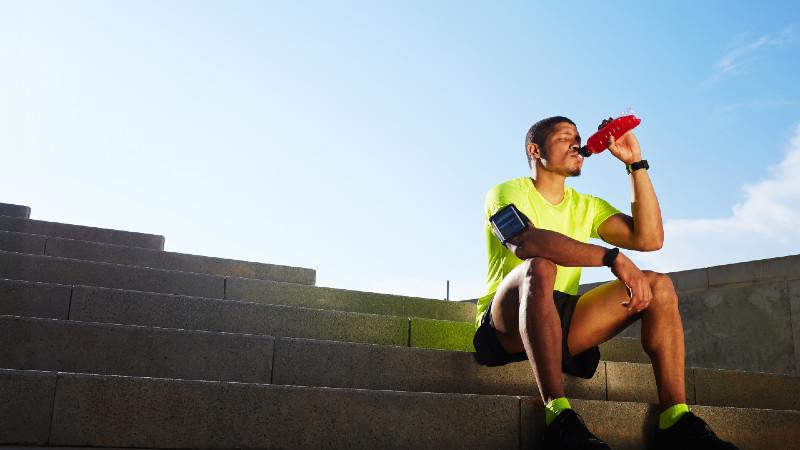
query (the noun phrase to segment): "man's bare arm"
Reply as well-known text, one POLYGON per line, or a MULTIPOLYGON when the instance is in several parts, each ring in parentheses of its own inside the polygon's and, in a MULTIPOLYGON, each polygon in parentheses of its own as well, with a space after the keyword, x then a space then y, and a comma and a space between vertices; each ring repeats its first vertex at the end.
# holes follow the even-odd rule
POLYGON ((598 267, 603 265, 603 258, 607 250, 601 246, 581 242, 554 231, 536 228, 530 222, 528 227, 518 236, 513 239, 506 245, 518 258, 523 260, 535 257, 542 257, 564 267, 598 267))
MULTIPOLYGON (((544 258, 564 267, 597 267, 602 266, 607 249, 601 246, 581 242, 554 231, 536 228, 529 222, 525 230, 505 245, 521 260, 537 257, 544 258)), ((630 310, 639 312, 647 307, 652 299, 652 291, 646 278, 639 268, 624 254, 619 253, 611 267, 612 273, 630 289, 631 295, 631 301, 622 303, 630 310)))
MULTIPOLYGON (((598 229, 598 234, 607 242, 620 247, 642 251, 655 251, 663 247, 664 233, 661 213, 659 203, 654 188, 647 171, 642 169, 633 172, 630 176, 632 188, 631 209, 633 217, 622 214, 618 214, 607 219, 598 229)), ((609 150, 619 159, 627 164, 641 160, 642 156, 638 141, 633 133, 629 132, 616 141, 611 137, 609 141, 609 150)))

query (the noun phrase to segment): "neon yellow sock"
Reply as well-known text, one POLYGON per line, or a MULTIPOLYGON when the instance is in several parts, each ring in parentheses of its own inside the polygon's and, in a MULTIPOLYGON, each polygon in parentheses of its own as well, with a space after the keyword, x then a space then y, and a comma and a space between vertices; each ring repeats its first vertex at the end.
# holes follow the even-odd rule
POLYGON ((679 420, 681 416, 689 411, 688 406, 684 403, 680 403, 682 404, 677 404, 670 407, 664 411, 659 415, 659 429, 667 429, 671 427, 679 420))
POLYGON ((552 400, 545 405, 546 425, 549 426, 553 421, 562 411, 567 409, 571 409, 571 405, 566 397, 560 397, 552 400))

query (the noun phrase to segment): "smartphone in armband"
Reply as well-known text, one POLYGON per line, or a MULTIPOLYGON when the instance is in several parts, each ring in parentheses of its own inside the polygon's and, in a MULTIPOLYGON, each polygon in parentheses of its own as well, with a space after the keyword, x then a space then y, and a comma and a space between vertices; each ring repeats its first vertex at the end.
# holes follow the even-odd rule
POLYGON ((490 217, 490 222, 492 226, 492 230, 495 235, 504 245, 510 240, 522 233, 528 224, 528 218, 516 208, 514 204, 509 204, 490 217))

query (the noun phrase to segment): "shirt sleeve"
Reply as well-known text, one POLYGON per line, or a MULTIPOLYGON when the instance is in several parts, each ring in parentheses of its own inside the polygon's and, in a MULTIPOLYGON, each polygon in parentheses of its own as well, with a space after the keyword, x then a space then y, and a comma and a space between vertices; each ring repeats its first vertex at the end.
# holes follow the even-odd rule
POLYGON ((489 225, 489 218, 502 208, 511 203, 504 194, 500 186, 495 186, 487 192, 485 200, 485 223, 489 225))
POLYGON ((594 238, 601 239, 601 236, 597 233, 599 228, 605 220, 614 215, 622 212, 606 201, 597 197, 593 197, 595 214, 594 214, 591 232, 591 237, 594 238))

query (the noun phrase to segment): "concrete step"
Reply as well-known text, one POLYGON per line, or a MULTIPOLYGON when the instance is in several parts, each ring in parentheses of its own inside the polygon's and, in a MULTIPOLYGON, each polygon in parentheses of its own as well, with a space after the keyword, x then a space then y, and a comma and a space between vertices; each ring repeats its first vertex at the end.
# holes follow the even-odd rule
POLYGON ((464 302, 448 302, 440 300, 348 290, 324 287, 304 286, 293 284, 241 278, 228 278, 226 285, 226 299, 268 303, 353 312, 387 315, 425 318, 474 323, 476 311, 475 305, 464 302))
POLYGON ((0 216, 0 230, 22 233, 89 241, 163 250, 164 246, 164 236, 149 234, 67 224, 15 217, 0 216))
POLYGON ((83 285, 143 291, 251 301, 272 304, 281 304, 344 311, 462 321, 473 323, 475 312, 475 304, 447 301, 301 285, 281 282, 209 275, 138 267, 54 257, 0 251, 0 278, 70 285, 83 285))
POLYGON ((26 219, 30 217, 31 208, 27 206, 11 204, 4 203, 0 203, 0 216, 14 217, 26 219))
POLYGON ((224 298, 225 284, 225 277, 174 271, 152 269, 38 255, 6 252, 0 251, 0 278, 70 285, 79 284, 153 292, 180 294, 209 297, 224 298))
MULTIPOLYGON (((0 314, 170 328, 293 337, 465 351, 471 353, 474 329, 471 323, 357 313, 204 298, 160 294, 81 286, 65 286, 0 279, 0 314)), ((614 360, 634 362, 650 362, 637 339, 611 339, 600 347, 604 357, 614 360)))
MULTIPOLYGON (((469 353, 328 341, 226 333, 197 332, 185 330, 5 316, 0 317, 0 368, 11 369, 53 371, 148 377, 267 383, 289 385, 425 392, 519 395, 539 396, 530 366, 526 361, 497 368, 479 366, 469 353)), ((686 391, 689 404, 800 410, 800 398, 785 393, 800 391, 800 377, 688 368, 686 372, 686 391)), ((602 361, 592 380, 565 377, 566 394, 572 398, 658 403, 651 365, 602 361)))
MULTIPOLYGON (((5 430, 0 435, 3 444, 169 448, 397 448, 540 449, 539 441, 544 423, 542 407, 537 399, 529 397, 428 393, 270 385, 249 383, 212 382, 31 371, 0 370, 0 422, 5 430)), ((691 407, 712 426, 719 435, 748 450, 784 448, 787 443, 800 442, 800 411, 707 407, 691 407)), ((616 449, 642 449, 652 435, 658 411, 654 405, 577 399, 571 402, 593 431, 616 449)))
POLYGON ((122 265, 225 276, 248 278, 314 285, 316 276, 315 270, 303 268, 202 256, 111 244, 0 231, 0 251, 34 254, 89 261, 103 262, 122 265))

